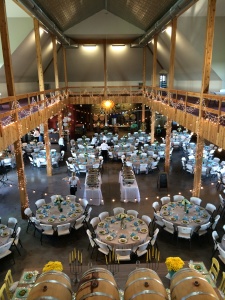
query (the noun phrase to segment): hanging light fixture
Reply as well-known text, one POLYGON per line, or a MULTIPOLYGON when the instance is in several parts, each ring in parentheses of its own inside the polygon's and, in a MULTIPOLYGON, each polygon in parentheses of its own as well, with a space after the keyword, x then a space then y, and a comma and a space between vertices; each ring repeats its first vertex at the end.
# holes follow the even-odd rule
POLYGON ((114 108, 115 104, 113 100, 109 99, 106 99, 101 102, 101 106, 104 110, 108 112, 114 108))

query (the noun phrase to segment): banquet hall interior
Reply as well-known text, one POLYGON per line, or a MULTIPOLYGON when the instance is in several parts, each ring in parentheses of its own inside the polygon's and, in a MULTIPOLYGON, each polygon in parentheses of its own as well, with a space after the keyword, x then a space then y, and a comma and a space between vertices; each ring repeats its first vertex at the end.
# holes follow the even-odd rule
MULTIPOLYGON (((0 34, 2 48, 0 54, 0 286, 3 285, 7 271, 11 270, 14 281, 19 281, 19 290, 30 274, 40 274, 49 261, 59 262, 71 280, 73 292, 77 290, 83 272, 93 269, 103 268, 112 272, 120 290, 124 290, 125 279, 129 273, 142 267, 157 271, 165 287, 169 288, 173 278, 165 261, 172 256, 183 260, 185 268, 190 266, 191 272, 200 272, 199 278, 192 283, 196 289, 205 285, 198 282, 203 275, 204 282, 215 289, 220 300, 218 288, 225 276, 225 229, 224 220, 225 198, 225 125, 224 118, 225 86, 224 59, 221 55, 225 42, 223 35, 225 4, 223 0, 161 0, 124 1, 120 0, 96 0, 94 4, 89 1, 0 0, 0 34), (211 277, 213 260, 219 263, 219 273, 211 277)), ((9 299, 20 298, 17 290, 9 299)), ((95 281, 91 287, 96 288, 95 281)), ((44 285, 42 292, 47 290, 44 285)))
MULTIPOLYGON (((34 231, 32 225, 26 233, 27 225, 27 220, 22 220, 20 216, 21 212, 20 204, 17 196, 18 190, 16 169, 14 168, 7 174, 8 180, 6 186, 2 186, 0 190, 1 196, 1 207, 4 212, 1 216, 2 224, 6 224, 9 216, 12 216, 18 219, 18 225, 22 228, 20 236, 21 243, 23 247, 18 246, 20 254, 14 249, 14 254, 15 264, 10 263, 10 266, 16 279, 20 277, 22 270, 29 268, 32 264, 32 268, 41 268, 49 261, 61 261, 65 269, 69 268, 68 253, 75 247, 83 252, 83 256, 84 266, 91 262, 94 266, 101 265, 105 265, 105 258, 103 254, 99 253, 97 262, 95 251, 91 259, 91 250, 88 246, 89 242, 85 227, 80 228, 79 230, 73 231, 68 235, 57 237, 44 237, 41 245, 39 232, 33 235, 34 231)), ((157 183, 159 175, 164 169, 164 159, 160 160, 159 168, 147 174, 143 173, 137 174, 136 178, 140 193, 140 202, 121 202, 119 180, 119 173, 122 169, 122 164, 121 159, 115 159, 104 162, 101 174, 102 180, 101 188, 104 205, 92 206, 91 218, 96 217, 103 211, 108 211, 109 215, 113 215, 113 208, 118 207, 123 207, 126 211, 129 209, 137 210, 140 218, 143 215, 148 215, 153 222, 154 216, 154 211, 151 203, 158 201, 160 204, 160 198, 170 195, 171 199, 175 195, 181 194, 188 199, 192 196, 193 180, 194 175, 184 170, 182 167, 181 159, 184 155, 183 148, 173 151, 171 158, 171 163, 168 181, 168 188, 158 188, 157 183)), ((71 155, 69 143, 65 154, 64 161, 59 161, 59 167, 54 168, 52 177, 47 176, 45 167, 33 167, 27 159, 25 162, 25 167, 27 186, 29 198, 29 206, 34 213, 36 209, 35 200, 44 198, 47 204, 51 202, 51 196, 57 194, 64 197, 69 194, 69 183, 64 179, 69 177, 65 161, 71 155)), ((160 262, 163 263, 168 256, 179 256, 185 261, 194 260, 198 261, 203 260, 206 266, 210 268, 214 244, 212 238, 211 229, 207 234, 200 237, 195 233, 192 237, 190 248, 189 241, 181 239, 177 242, 177 237, 170 234, 161 228, 157 238, 157 243, 160 254, 160 262)), ((217 188, 217 178, 210 176, 204 179, 202 184, 201 195, 202 202, 200 206, 205 207, 207 203, 213 203, 218 209, 220 205, 219 194, 223 194, 223 190, 217 188)), ((81 183, 81 187, 76 194, 77 199, 83 198, 86 173, 80 173, 78 176, 81 183)), ((5 273, 9 266, 9 259, 1 261, 1 280, 5 275, 5 273)), ((216 229, 222 239, 223 234, 223 217, 218 222, 216 229)), ((217 151, 217 155, 222 161, 225 153, 217 151)), ((59 144, 52 144, 51 148, 59 150, 59 144)), ((141 263, 145 263, 146 256, 139 258, 141 263)), ((87 133, 86 136, 92 137, 94 132, 87 133)), ((121 132, 119 135, 122 137, 128 132, 121 132)), ((194 135, 191 140, 194 142, 196 138, 194 135)), ((159 142, 162 138, 158 137, 159 142)), ((220 268, 223 269, 222 263, 220 268)))

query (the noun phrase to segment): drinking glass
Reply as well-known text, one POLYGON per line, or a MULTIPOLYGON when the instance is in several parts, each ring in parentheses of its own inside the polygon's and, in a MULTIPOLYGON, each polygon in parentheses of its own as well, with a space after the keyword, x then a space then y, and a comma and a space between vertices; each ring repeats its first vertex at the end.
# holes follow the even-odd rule
POLYGON ((140 268, 140 260, 137 260, 136 263, 136 269, 140 268))

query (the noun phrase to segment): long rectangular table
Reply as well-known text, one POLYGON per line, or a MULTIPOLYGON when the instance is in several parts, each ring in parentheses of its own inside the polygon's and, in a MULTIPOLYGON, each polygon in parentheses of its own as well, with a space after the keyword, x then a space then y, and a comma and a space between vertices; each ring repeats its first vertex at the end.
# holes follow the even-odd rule
POLYGON ((125 184, 123 183, 123 179, 121 171, 120 170, 119 177, 120 189, 121 197, 121 201, 124 202, 140 202, 140 194, 136 179, 135 180, 133 184, 125 184))
MULTIPOLYGON (((107 268, 109 271, 114 272, 113 278, 114 277, 117 284, 118 289, 124 291, 130 273, 136 269, 137 267, 135 263, 131 264, 121 263, 118 265, 98 265, 93 264, 92 269, 97 268, 107 268)), ((170 287, 171 281, 167 275, 168 271, 166 267, 165 263, 141 263, 138 268, 149 268, 155 271, 158 275, 167 291, 168 295, 170 295, 170 287)), ((33 267, 28 270, 24 270, 19 282, 18 288, 17 288, 13 298, 17 300, 16 294, 17 294, 20 287, 24 287, 28 288, 28 295, 33 284, 35 284, 36 278, 41 272, 42 269, 33 267), (34 275, 31 280, 26 280, 26 274, 33 271, 34 275)), ((206 276, 206 280, 211 284, 213 288, 216 293, 217 297, 216 299, 223 300, 218 290, 212 280, 208 280, 206 276)), ((63 272, 69 276, 72 281, 75 277, 70 273, 70 269, 66 266, 63 271, 63 272)), ((89 269, 87 265, 84 265, 80 274, 78 276, 80 280, 83 274, 89 269)), ((77 283, 74 285, 72 285, 72 291, 76 293, 78 289, 79 284, 77 283)), ((185 262, 184 268, 190 267, 189 266, 188 262, 185 262)), ((200 264, 204 267, 204 262, 197 262, 195 263, 200 264)), ((199 285, 201 290, 206 285, 199 285)), ((142 287, 139 285, 139 290, 142 287)), ((27 299, 27 296, 22 299, 27 299)), ((196 280, 196 278, 192 280, 196 280)))
POLYGON ((87 179, 87 175, 86 173, 85 185, 83 198, 89 201, 89 205, 94 205, 99 206, 97 205, 103 204, 103 200, 101 188, 101 175, 98 176, 99 182, 99 186, 97 187, 89 187, 86 183, 87 179))

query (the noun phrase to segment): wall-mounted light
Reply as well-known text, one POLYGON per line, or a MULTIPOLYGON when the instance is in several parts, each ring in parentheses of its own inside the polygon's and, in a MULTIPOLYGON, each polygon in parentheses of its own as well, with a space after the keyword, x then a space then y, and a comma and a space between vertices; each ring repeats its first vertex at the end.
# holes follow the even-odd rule
POLYGON ((83 47, 96 47, 96 44, 83 44, 83 47))
POLYGON ((112 47, 124 47, 126 45, 124 44, 112 44, 112 47))

